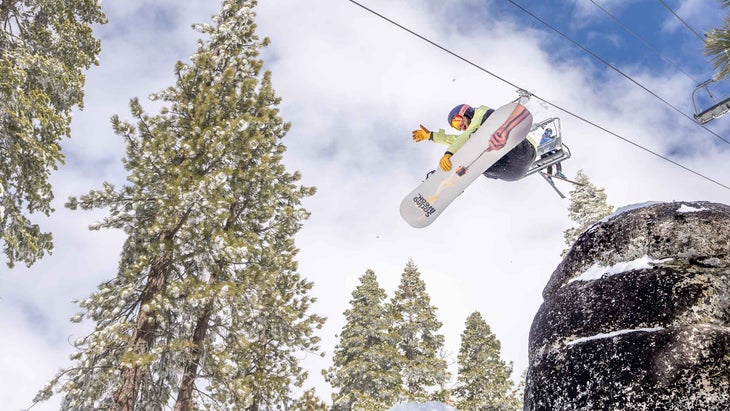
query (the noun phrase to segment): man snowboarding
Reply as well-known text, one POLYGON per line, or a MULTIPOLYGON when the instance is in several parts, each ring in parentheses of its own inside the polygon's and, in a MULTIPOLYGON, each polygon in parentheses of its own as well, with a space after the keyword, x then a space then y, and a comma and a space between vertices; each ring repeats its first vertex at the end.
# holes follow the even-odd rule
MULTIPOLYGON (((467 104, 460 104, 452 109, 448 116, 448 123, 461 134, 456 135, 448 134, 442 129, 432 132, 422 125, 412 132, 413 141, 418 142, 428 140, 438 143, 450 145, 439 162, 439 168, 444 171, 449 171, 452 167, 451 158, 479 128, 494 111, 486 106, 472 107, 467 104)), ((535 143, 528 137, 504 155, 483 173, 485 177, 510 181, 514 181, 523 177, 533 163, 537 155, 537 149, 535 143)), ((487 151, 499 150, 504 146, 511 130, 525 118, 529 113, 523 106, 518 105, 504 124, 491 134, 487 151)))
POLYGON ((434 221, 454 199, 460 195, 473 181, 483 174, 488 177, 512 181, 521 178, 529 169, 536 156, 534 144, 524 141, 532 126, 532 115, 527 108, 517 102, 511 102, 493 111, 486 107, 473 108, 464 104, 456 107, 449 115, 448 120, 451 126, 460 131, 459 135, 449 135, 443 130, 432 133, 424 126, 413 132, 413 139, 417 142, 427 139, 449 145, 448 150, 440 160, 438 168, 401 200, 400 214, 407 223, 416 228, 426 227, 434 221))

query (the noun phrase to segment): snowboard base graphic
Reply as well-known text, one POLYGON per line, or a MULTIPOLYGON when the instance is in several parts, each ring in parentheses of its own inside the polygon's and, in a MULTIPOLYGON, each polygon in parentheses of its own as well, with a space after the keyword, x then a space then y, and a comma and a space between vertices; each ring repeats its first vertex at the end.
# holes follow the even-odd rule
POLYGON ((408 224, 416 228, 423 228, 432 223, 455 198, 463 192, 465 188, 504 155, 526 138, 532 124, 532 116, 524 106, 515 102, 503 106, 493 112, 481 126, 457 152, 451 157, 452 169, 446 172, 439 168, 402 200, 400 207, 400 214, 408 224), (512 127, 508 134, 507 142, 501 149, 487 152, 490 136, 501 127, 512 127), (527 115, 518 120, 513 120, 516 114, 524 111, 527 115))

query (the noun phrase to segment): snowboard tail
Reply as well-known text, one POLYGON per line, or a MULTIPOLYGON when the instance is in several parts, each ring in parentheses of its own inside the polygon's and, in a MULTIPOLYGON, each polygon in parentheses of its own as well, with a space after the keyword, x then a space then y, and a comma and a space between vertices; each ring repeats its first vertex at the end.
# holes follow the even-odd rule
POLYGON ((451 157, 452 169, 448 172, 438 169, 403 199, 400 206, 400 214, 408 224, 416 228, 422 228, 431 224, 458 195, 485 171, 526 138, 532 124, 532 116, 524 106, 515 102, 503 106, 492 113, 480 127, 461 148, 451 157), (506 143, 500 150, 488 151, 489 139, 494 132, 502 127, 510 128, 506 143), (522 116, 514 117, 520 112, 522 116))

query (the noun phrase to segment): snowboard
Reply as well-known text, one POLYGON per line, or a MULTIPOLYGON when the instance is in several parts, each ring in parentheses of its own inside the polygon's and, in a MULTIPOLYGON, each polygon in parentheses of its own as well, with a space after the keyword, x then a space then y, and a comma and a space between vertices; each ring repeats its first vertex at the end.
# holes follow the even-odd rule
POLYGON ((400 214, 407 223, 416 228, 423 228, 432 223, 446 208, 457 197, 478 177, 504 155, 526 138, 532 124, 532 116, 522 104, 514 102, 503 106, 493 112, 469 139, 451 158, 452 167, 450 171, 444 171, 439 168, 405 197, 402 201, 400 207, 400 214), (510 131, 505 146, 498 150, 487 151, 491 135, 502 126, 513 127, 510 131), (518 122, 510 121, 513 113, 517 114, 524 109, 528 115, 518 122))

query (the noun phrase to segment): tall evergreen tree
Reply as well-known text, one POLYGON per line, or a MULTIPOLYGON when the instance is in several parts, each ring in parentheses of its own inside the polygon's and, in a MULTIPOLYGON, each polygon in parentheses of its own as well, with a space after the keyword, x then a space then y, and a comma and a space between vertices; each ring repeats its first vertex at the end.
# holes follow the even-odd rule
POLYGON ((405 392, 401 400, 408 401, 424 401, 435 399, 439 393, 434 391, 443 388, 449 377, 446 361, 438 356, 444 344, 444 336, 437 333, 443 324, 437 319, 436 312, 437 308, 430 303, 430 296, 426 293, 425 285, 414 262, 410 260, 404 269, 398 289, 388 305, 388 309, 394 319, 393 329, 399 340, 398 346, 401 356, 401 363, 399 367, 405 392))
POLYGON ((28 215, 39 212, 50 216, 53 196, 49 175, 65 160, 59 144, 62 139, 70 135, 71 111, 73 107, 83 108, 84 70, 97 63, 101 44, 92 34, 92 24, 107 21, 99 1, 87 0, 43 1, 21 0, 1 0, 0 5, 0 129, 0 228, 0 240, 10 268, 18 261, 30 266, 46 253, 52 251, 52 236, 30 220, 28 215))
POLYGON ((399 369, 399 354, 396 346, 397 342, 391 332, 392 320, 385 307, 386 292, 379 286, 375 272, 368 270, 360 279, 360 285, 353 291, 349 309, 345 311, 346 323, 340 335, 340 341, 335 348, 334 365, 327 371, 326 380, 337 390, 333 395, 333 410, 370 410, 377 411, 389 408, 395 403, 401 390, 401 383, 399 369))
POLYGON ((583 231, 603 218, 613 213, 614 207, 607 203, 607 197, 603 188, 597 188, 589 179, 583 170, 578 170, 575 181, 583 185, 576 185, 574 189, 570 191, 569 217, 578 225, 564 231, 565 244, 569 247, 563 251, 563 255, 567 253, 574 242, 583 231))
MULTIPOLYGON (((718 78, 726 78, 730 73, 730 56, 728 52, 730 49, 730 15, 725 18, 723 27, 713 29, 705 35, 705 54, 711 57, 715 69, 718 70, 718 78)), ((730 6, 730 0, 721 0, 723 7, 730 6)))
POLYGON ((457 408, 462 411, 516 411, 520 405, 520 400, 516 397, 513 382, 509 379, 512 372, 512 365, 504 362, 501 358, 501 344, 479 312, 474 312, 467 318, 465 329, 461 336, 461 345, 458 357, 459 367, 456 386, 454 393, 457 399, 457 408))
POLYGON ((292 403, 290 388, 302 385, 306 375, 299 365, 298 352, 318 350, 315 332, 324 319, 308 313, 313 299, 308 295, 312 285, 296 272, 294 236, 308 214, 300 205, 301 199, 315 190, 297 185, 298 173, 290 174, 281 162, 285 147, 280 141, 290 127, 279 117, 269 72, 261 74, 260 49, 269 42, 255 36, 254 0, 225 0, 213 26, 199 24, 195 28, 209 37, 200 42, 190 64, 176 64, 177 84, 152 97, 165 103, 159 115, 147 115, 136 98, 130 106, 137 125, 113 118, 114 131, 127 141, 126 166, 129 184, 118 189, 110 184, 68 202, 70 209, 110 208, 110 215, 95 228, 119 228, 127 233, 117 276, 80 304, 84 311, 74 319, 88 318, 97 323, 94 332, 76 342, 75 365, 61 371, 37 397, 45 400, 57 385, 63 397, 63 409, 148 410, 174 406, 175 410, 210 409, 264 410, 284 409, 292 403))

